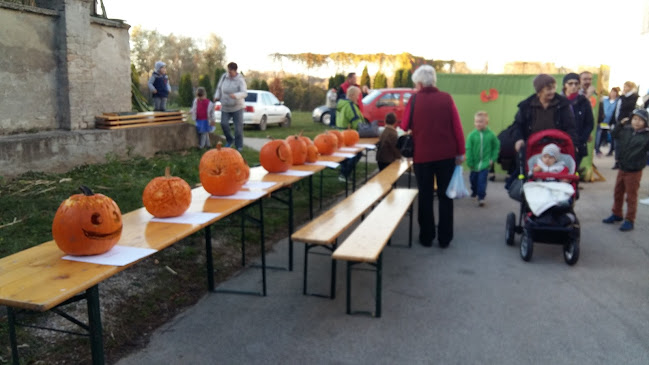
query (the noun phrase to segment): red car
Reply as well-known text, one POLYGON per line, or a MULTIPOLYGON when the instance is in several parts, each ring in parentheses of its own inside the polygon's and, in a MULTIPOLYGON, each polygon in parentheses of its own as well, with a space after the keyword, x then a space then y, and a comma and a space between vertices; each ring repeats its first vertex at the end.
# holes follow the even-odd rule
POLYGON ((363 98, 363 115, 369 122, 377 120, 379 121, 379 125, 384 126, 385 116, 390 112, 395 113, 397 118, 397 125, 400 124, 401 119, 406 105, 411 96, 415 93, 415 89, 405 88, 387 88, 383 89, 377 89, 371 90, 369 94, 363 98))

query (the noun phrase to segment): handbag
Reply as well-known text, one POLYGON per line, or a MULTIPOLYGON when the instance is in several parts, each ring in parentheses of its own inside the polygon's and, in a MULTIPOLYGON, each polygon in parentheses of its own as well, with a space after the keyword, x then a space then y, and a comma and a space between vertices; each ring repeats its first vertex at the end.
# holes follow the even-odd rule
MULTIPOLYGON (((414 154, 414 140, 412 134, 407 134, 399 137, 397 141, 397 148, 399 149, 402 156, 408 158, 412 158, 414 154)), ((416 94, 411 97, 412 100, 410 106, 409 124, 411 131, 414 127, 412 123, 413 120, 414 106, 416 94)))
POLYGON ((511 183, 508 189, 508 195, 514 200, 521 202, 523 201, 523 186, 524 180, 520 177, 516 177, 511 183))
POLYGON ((365 138, 378 137, 379 135, 379 130, 378 121, 373 121, 371 122, 362 122, 358 124, 358 129, 359 137, 361 138, 365 138))

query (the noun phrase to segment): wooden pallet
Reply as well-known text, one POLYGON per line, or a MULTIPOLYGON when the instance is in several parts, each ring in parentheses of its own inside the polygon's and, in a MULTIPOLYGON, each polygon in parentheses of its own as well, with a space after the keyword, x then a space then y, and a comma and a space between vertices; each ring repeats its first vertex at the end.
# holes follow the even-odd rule
POLYGON ((178 111, 174 111, 172 112, 147 112, 125 115, 120 115, 116 113, 105 113, 100 116, 96 116, 95 123, 97 129, 119 129, 140 127, 156 125, 162 125, 183 123, 187 120, 185 113, 178 111))

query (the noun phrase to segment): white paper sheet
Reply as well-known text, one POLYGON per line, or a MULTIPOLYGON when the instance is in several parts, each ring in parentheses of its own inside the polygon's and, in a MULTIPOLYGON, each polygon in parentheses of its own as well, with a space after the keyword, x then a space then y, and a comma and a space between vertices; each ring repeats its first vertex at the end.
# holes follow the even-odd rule
POLYGON ((328 167, 334 169, 338 167, 339 167, 340 164, 338 162, 330 161, 317 161, 313 163, 304 163, 307 165, 319 165, 328 167))
POLYGON ((152 218, 151 222, 173 223, 182 224, 195 224, 197 225, 204 224, 217 217, 222 213, 193 212, 187 213, 177 217, 163 218, 152 218))
POLYGON ((352 158, 356 156, 356 154, 352 153, 348 153, 336 152, 331 155, 333 156, 349 158, 352 158))
POLYGON ((352 147, 342 147, 337 150, 344 152, 357 152, 358 150, 358 148, 352 147))
POLYGON ((314 172, 312 171, 292 170, 288 169, 286 172, 276 173, 277 175, 292 176, 296 176, 301 177, 313 175, 314 172))
POLYGON ((257 190, 265 190, 270 188, 279 183, 275 182, 271 182, 255 181, 249 181, 241 187, 244 189, 257 190))
POLYGON ((157 252, 157 250, 148 248, 132 247, 116 245, 112 249, 105 253, 100 255, 86 256, 75 256, 67 255, 61 258, 66 260, 114 266, 124 266, 157 252))
POLYGON ((269 193, 262 191, 251 191, 240 190, 236 194, 228 196, 210 196, 210 198, 215 199, 220 199, 241 200, 256 200, 264 196, 269 193))
POLYGON ((376 149, 376 145, 372 144, 356 144, 355 146, 360 148, 364 148, 369 150, 373 150, 376 149))

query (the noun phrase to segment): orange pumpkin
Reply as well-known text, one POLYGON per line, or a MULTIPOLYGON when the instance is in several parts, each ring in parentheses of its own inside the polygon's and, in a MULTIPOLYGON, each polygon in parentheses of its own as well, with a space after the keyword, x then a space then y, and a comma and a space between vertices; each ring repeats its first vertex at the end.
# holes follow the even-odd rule
POLYGON ((287 142, 283 140, 271 140, 262 147, 260 151, 260 164, 269 172, 274 173, 287 171, 293 163, 293 157, 291 149, 287 142))
POLYGON ((147 211, 154 216, 160 218, 180 216, 188 209, 191 203, 191 188, 187 182, 179 177, 174 177, 170 175, 170 167, 165 168, 165 176, 155 178, 150 181, 145 188, 142 196, 143 204, 147 211))
POLYGON ((319 153, 318 154, 318 149, 314 144, 310 144, 312 145, 307 146, 307 153, 306 162, 312 163, 317 162, 319 153))
POLYGON ((286 137, 286 141, 291 149, 292 155, 293 165, 303 165, 306 160, 307 154, 307 144, 297 135, 286 137))
POLYGON ((330 130, 329 132, 333 134, 337 137, 337 148, 344 146, 344 138, 342 132, 339 131, 334 129, 335 130, 330 130))
POLYGON ((314 143, 317 148, 319 153, 323 155, 330 155, 334 153, 338 146, 338 140, 336 136, 331 133, 326 132, 321 134, 320 134, 314 139, 314 143))
POLYGON ((302 135, 302 133, 301 131, 299 135, 298 135, 300 139, 304 141, 307 146, 308 146, 314 143, 313 142, 309 137, 305 136, 302 135))
POLYGON ((88 187, 80 186, 82 193, 73 195, 61 203, 55 215, 52 225, 52 235, 58 247, 67 254, 78 256, 95 255, 104 253, 110 250, 120 239, 123 226, 121 212, 116 203, 110 198, 102 194, 94 194, 88 187))
POLYGON ((199 177, 202 184, 206 191, 215 196, 224 196, 233 195, 247 182, 249 175, 249 167, 241 155, 236 149, 224 147, 219 142, 216 148, 206 151, 201 158, 199 165, 199 177))
POLYGON ((359 134, 356 130, 350 129, 348 129, 343 132, 342 131, 345 146, 353 146, 357 144, 360 138, 359 134))

